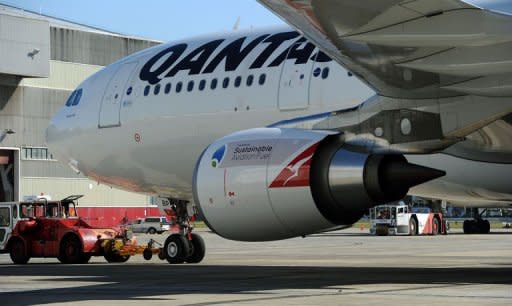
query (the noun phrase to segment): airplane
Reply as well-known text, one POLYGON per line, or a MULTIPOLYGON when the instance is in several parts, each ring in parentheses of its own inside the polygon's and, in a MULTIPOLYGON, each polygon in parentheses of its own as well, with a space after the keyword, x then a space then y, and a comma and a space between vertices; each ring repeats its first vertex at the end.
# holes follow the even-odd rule
MULTIPOLYGON (((187 222, 196 210, 211 230, 225 238, 244 241, 263 241, 284 239, 343 228, 355 223, 370 207, 403 198, 407 194, 448 201, 455 205, 474 207, 512 207, 512 141, 512 102, 512 35, 512 6, 500 1, 412 0, 259 0, 261 4, 282 17, 290 26, 207 35, 156 46, 129 56, 106 67, 80 84, 52 119, 46 131, 47 143, 59 160, 98 182, 131 191, 161 196, 163 209, 174 214, 182 227, 181 233, 168 236, 163 249, 169 263, 198 262, 204 257, 205 247, 201 237, 190 232, 187 222)), ((465 232, 489 232, 489 223, 478 217, 465 223, 465 232)))

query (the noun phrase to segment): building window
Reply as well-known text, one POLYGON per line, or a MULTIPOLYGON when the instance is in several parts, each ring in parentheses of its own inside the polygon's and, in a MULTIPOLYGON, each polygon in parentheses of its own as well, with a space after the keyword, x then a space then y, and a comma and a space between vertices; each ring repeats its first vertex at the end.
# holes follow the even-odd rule
POLYGON ((252 86, 254 79, 253 75, 250 75, 247 77, 246 84, 248 87, 252 86))
POLYGON ((150 91, 150 87, 148 84, 146 87, 145 85, 144 92, 144 96, 148 96, 150 91))
POLYGON ((22 159, 27 160, 55 160, 53 156, 48 150, 48 148, 44 147, 22 147, 21 153, 22 155, 22 159))

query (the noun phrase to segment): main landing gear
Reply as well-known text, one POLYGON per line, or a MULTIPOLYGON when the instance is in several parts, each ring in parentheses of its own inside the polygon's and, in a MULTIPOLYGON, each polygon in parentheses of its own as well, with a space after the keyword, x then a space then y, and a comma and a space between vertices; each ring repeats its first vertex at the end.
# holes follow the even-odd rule
POLYGON ((168 205, 164 206, 167 214, 171 217, 173 225, 171 231, 174 232, 166 240, 159 254, 161 259, 165 259, 171 264, 193 263, 197 263, 201 262, 205 255, 205 244, 203 239, 198 235, 192 232, 193 228, 190 223, 192 219, 188 211, 189 202, 173 199, 169 199, 168 205))
POLYGON ((474 218, 473 220, 465 220, 463 224, 463 230, 465 234, 488 234, 490 231, 490 224, 488 220, 486 220, 482 219, 482 215, 484 214, 486 210, 484 210, 481 214, 478 212, 478 208, 473 208, 472 210, 474 218))

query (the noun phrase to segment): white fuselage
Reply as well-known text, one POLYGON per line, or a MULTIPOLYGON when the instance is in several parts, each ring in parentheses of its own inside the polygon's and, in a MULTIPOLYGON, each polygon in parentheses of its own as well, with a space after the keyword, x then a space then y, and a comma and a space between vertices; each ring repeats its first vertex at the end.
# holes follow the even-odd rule
MULTIPOLYGON (((54 117, 47 131, 48 145, 59 159, 99 182, 137 192, 162 195, 183 199, 191 199, 193 170, 202 151, 216 139, 235 131, 268 125, 282 120, 354 107, 375 93, 335 62, 327 59, 314 47, 293 30, 285 27, 254 32, 234 32, 227 35, 206 36, 187 41, 180 41, 154 47, 122 59, 90 77, 79 86, 81 96, 75 105, 64 106, 54 117)), ((462 202, 471 200, 471 189, 480 188, 478 184, 465 186, 466 177, 453 177, 448 169, 440 168, 440 163, 450 168, 454 163, 446 163, 446 155, 428 156, 420 155, 412 157, 414 162, 448 171, 448 177, 440 183, 415 189, 423 195, 449 195, 451 188, 459 189, 458 198, 462 202)), ((495 183, 496 189, 486 187, 494 182, 487 181, 484 189, 497 201, 510 201, 511 182, 495 183), (497 194, 503 194, 504 199, 497 199, 497 194)), ((498 177, 510 172, 512 166, 500 165, 498 177)), ((458 159, 462 166, 471 169, 471 161, 458 159)))

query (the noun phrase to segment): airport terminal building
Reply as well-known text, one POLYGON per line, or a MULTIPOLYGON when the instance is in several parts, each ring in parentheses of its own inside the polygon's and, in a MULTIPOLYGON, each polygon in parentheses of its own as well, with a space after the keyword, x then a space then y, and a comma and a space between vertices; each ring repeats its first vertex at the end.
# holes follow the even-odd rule
POLYGON ((81 215, 88 214, 88 218, 98 224, 114 224, 124 217, 130 218, 158 213, 158 209, 150 205, 151 200, 149 196, 131 193, 100 185, 73 171, 65 163, 56 160, 45 144, 45 131, 49 121, 53 115, 64 103, 72 91, 87 77, 111 63, 132 53, 161 43, 157 41, 128 36, 35 13, 0 4, 0 197, 0 201, 16 201, 43 194, 57 200, 73 194, 85 195, 80 201, 81 215))

